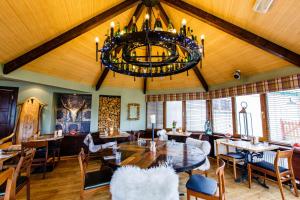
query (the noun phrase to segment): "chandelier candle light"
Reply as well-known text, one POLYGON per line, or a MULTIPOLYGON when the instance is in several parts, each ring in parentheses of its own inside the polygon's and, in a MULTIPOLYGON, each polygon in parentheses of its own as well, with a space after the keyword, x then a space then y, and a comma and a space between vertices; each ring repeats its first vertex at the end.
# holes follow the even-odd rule
MULTIPOLYGON (((192 29, 187 28, 187 19, 182 19, 180 31, 178 33, 171 23, 168 24, 167 31, 163 30, 159 14, 153 19, 155 20, 154 27, 151 27, 151 21, 150 13, 145 15, 145 16, 143 25, 139 31, 136 25, 136 18, 133 16, 131 28, 126 26, 121 32, 119 23, 117 23, 117 31, 114 30, 115 26, 114 22, 110 22, 110 33, 105 40, 102 48, 100 50, 98 45, 99 41, 98 36, 96 39, 96 61, 98 61, 99 55, 104 66, 115 72, 136 77, 156 77, 169 76, 187 71, 193 68, 201 61, 204 56, 204 35, 201 35, 201 41, 200 46, 197 41, 197 37, 193 35, 192 29)), ((151 6, 149 11, 154 13, 151 6)))

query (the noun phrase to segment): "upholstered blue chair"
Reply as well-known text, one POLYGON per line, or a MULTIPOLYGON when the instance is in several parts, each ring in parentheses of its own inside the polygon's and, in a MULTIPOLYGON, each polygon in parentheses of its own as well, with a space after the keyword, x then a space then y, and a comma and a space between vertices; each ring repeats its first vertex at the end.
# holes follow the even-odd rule
POLYGON ((221 144, 220 144, 223 139, 220 139, 216 140, 216 152, 217 162, 218 164, 220 159, 228 161, 232 163, 234 175, 234 179, 237 180, 237 170, 236 165, 245 161, 245 155, 241 152, 229 152, 229 148, 230 147, 226 146, 226 153, 219 153, 219 148, 221 144))
MULTIPOLYGON (((277 152, 274 163, 270 163, 265 161, 253 162, 248 164, 248 174, 249 188, 251 188, 252 179, 252 175, 253 171, 256 172, 259 172, 263 174, 264 181, 266 180, 266 176, 268 175, 276 178, 278 182, 278 184, 281 194, 283 200, 285 199, 283 191, 283 188, 282 183, 285 182, 290 181, 292 184, 294 188, 295 196, 298 197, 298 192, 296 184, 295 179, 292 163, 293 150, 289 150, 287 151, 277 151, 277 152), (285 168, 281 166, 279 166, 279 163, 280 159, 286 159, 288 164, 288 168, 285 168)), ((261 176, 260 174, 256 173, 256 176, 261 176)))
POLYGON ((79 154, 78 158, 81 171, 81 186, 80 199, 84 199, 84 196, 88 193, 92 193, 97 191, 106 190, 109 188, 111 179, 113 173, 112 169, 111 169, 107 167, 102 167, 101 170, 87 172, 88 160, 88 155, 87 157, 83 150, 82 148, 79 154))
POLYGON ((195 174, 191 176, 186 184, 187 192, 187 200, 190 200, 191 196, 198 198, 210 200, 224 200, 225 198, 225 184, 224 171, 225 163, 222 159, 220 162, 220 167, 217 169, 216 174, 218 178, 218 182, 213 179, 197 174, 195 174))

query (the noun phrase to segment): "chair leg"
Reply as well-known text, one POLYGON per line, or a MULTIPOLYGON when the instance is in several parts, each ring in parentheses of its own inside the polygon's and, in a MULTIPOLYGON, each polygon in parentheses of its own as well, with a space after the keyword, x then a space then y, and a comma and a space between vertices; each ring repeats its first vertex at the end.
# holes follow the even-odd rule
POLYGON ((47 168, 47 163, 48 162, 44 163, 43 170, 43 179, 45 179, 45 176, 47 168))
POLYGON ((249 188, 251 188, 252 180, 252 171, 251 166, 252 165, 248 164, 248 180, 249 188))
POLYGON ((234 178, 236 181, 237 178, 236 165, 236 161, 234 158, 233 163, 234 178))
POLYGON ((283 188, 282 183, 280 180, 280 177, 277 177, 279 189, 280 189, 282 200, 285 200, 283 188))
POLYGON ((26 193, 27 197, 27 198, 25 199, 30 200, 30 179, 29 179, 26 186, 27 192, 26 190, 27 195, 26 193))
POLYGON ((187 200, 190 200, 190 194, 188 189, 187 192, 187 200))
POLYGON ((218 155, 217 156, 217 168, 219 168, 219 163, 220 159, 218 155))
POLYGON ((295 179, 294 175, 291 180, 294 190, 296 198, 297 197, 299 197, 298 191, 295 179))

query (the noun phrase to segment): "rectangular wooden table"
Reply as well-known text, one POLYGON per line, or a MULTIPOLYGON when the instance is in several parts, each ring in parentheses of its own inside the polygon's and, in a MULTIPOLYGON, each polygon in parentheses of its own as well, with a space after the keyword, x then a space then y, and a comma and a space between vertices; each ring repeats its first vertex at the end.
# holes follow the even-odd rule
POLYGON ((0 171, 4 170, 3 169, 3 166, 4 162, 10 159, 15 157, 20 154, 21 150, 19 149, 21 149, 20 145, 11 145, 11 146, 5 149, 1 149, 0 160, 0 171))
POLYGON ((99 136, 99 138, 106 139, 121 138, 127 138, 131 135, 126 132, 114 132, 113 134, 109 134, 109 132, 106 136, 104 133, 100 133, 99 136))
MULTIPOLYGON (((271 145, 267 143, 263 143, 253 144, 251 142, 247 141, 240 140, 236 141, 225 139, 220 142, 220 144, 231 147, 233 147, 245 154, 245 161, 243 169, 243 172, 240 179, 237 181, 240 182, 246 180, 247 180, 248 175, 247 170, 247 166, 249 162, 253 162, 254 158, 263 158, 263 156, 264 152, 268 151, 272 151, 277 149, 280 148, 276 145, 271 145)), ((264 187, 268 188, 268 186, 264 183, 262 183, 258 180, 257 180, 259 184, 263 186, 264 187)))
POLYGON ((229 146, 243 150, 255 153, 260 153, 262 152, 275 150, 279 148, 279 147, 275 145, 263 144, 265 143, 252 144, 251 142, 247 141, 241 141, 243 140, 235 141, 229 140, 225 140, 221 142, 219 142, 223 145, 229 146))

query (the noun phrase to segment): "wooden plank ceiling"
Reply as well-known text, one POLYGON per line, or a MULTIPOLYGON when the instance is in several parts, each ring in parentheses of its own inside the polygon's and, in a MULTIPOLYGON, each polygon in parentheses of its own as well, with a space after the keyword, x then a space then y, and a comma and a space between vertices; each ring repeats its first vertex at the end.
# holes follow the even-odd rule
MULTIPOLYGON (((121 0, 102 1, 98 0, 52 0, 36 1, 2 0, 0 4, 0 57, 0 63, 5 63, 60 34, 96 15, 122 2, 121 0)), ((178 31, 182 18, 186 18, 188 24, 199 38, 201 33, 206 35, 205 46, 206 53, 201 72, 209 85, 221 84, 232 80, 232 74, 236 69, 240 69, 243 75, 248 76, 290 66, 291 64, 279 58, 198 20, 164 4, 162 5, 178 31)), ((187 0, 187 2, 221 18, 263 37, 299 54, 300 50, 300 4, 299 0, 275 1, 269 12, 265 14, 258 14, 252 11, 254 0, 245 1, 225 0, 215 0, 207 1, 187 0)), ((95 47, 94 38, 99 35, 101 44, 111 21, 109 21, 55 49, 21 68, 28 70, 62 78, 93 86, 95 85, 101 72, 99 63, 95 63, 95 47)), ((149 79, 147 85, 147 90, 152 90, 170 88, 191 88, 200 87, 200 83, 192 69, 187 77, 185 73, 176 76, 161 78, 155 78, 153 82, 149 79)), ((133 77, 117 74, 113 78, 113 73, 109 72, 102 85, 117 87, 143 88, 143 79, 138 78, 134 82, 133 77)), ((120 22, 121 26, 128 23, 135 9, 134 7, 112 19, 116 22, 120 22)), ((142 25, 139 19, 138 26, 142 25)))

